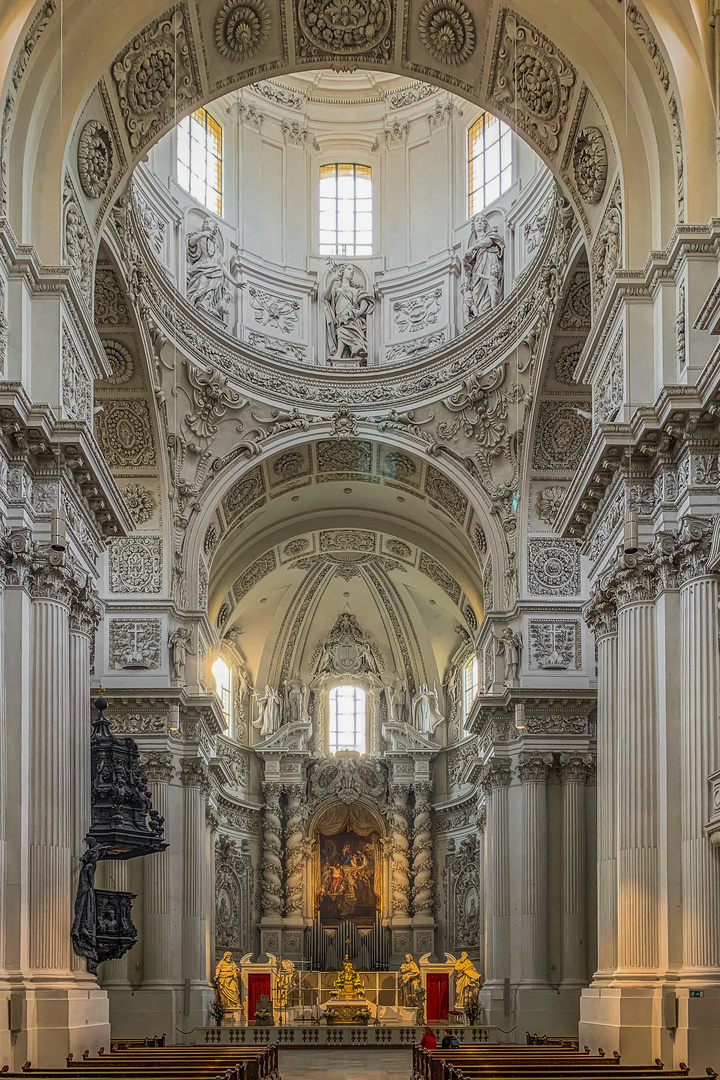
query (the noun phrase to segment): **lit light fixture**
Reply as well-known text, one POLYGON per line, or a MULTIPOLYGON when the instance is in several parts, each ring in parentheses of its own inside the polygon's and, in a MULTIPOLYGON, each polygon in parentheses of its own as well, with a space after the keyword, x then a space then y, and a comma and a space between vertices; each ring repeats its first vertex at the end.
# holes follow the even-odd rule
POLYGON ((525 705, 522 703, 515 704, 515 725, 517 730, 521 731, 526 729, 525 705))
POLYGON ((52 550, 61 552, 66 550, 67 545, 66 522, 64 515, 57 509, 53 509, 51 515, 51 546, 52 550))
POLYGON ((630 509, 626 511, 624 519, 624 553, 628 555, 637 553, 639 547, 638 530, 638 522, 637 511, 630 509))
POLYGON ((176 733, 180 731, 180 722, 179 715, 180 713, 179 706, 171 706, 169 717, 169 732, 176 733))

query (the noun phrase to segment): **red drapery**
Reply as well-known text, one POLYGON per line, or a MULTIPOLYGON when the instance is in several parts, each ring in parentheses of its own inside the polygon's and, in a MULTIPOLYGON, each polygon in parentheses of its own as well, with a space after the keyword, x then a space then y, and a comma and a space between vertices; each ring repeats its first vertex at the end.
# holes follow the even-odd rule
POLYGON ((427 1016, 428 1022, 435 1021, 446 1021, 448 1017, 449 995, 449 977, 447 973, 427 973, 427 1016))
POLYGON ((247 1017, 248 1021, 254 1019, 258 1000, 261 996, 266 995, 269 999, 271 995, 271 979, 269 971, 268 973, 250 973, 248 977, 248 994, 247 1017))

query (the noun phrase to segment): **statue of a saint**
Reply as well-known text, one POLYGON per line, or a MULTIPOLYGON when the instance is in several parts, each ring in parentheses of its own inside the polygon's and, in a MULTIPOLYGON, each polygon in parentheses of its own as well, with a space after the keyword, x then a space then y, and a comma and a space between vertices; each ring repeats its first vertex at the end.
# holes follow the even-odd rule
POLYGON ((191 650, 191 630, 186 627, 180 627, 168 636, 168 643, 173 679, 180 681, 184 679, 187 657, 191 650))
POLYGON ((409 719, 408 699, 407 687, 396 674, 395 681, 390 689, 389 695, 390 701, 390 717, 393 722, 398 723, 408 723, 409 719))
POLYGON ((477 970, 472 960, 468 956, 464 950, 454 966, 455 982, 455 995, 456 1005, 464 1007, 468 990, 478 989, 481 979, 481 975, 477 970))
POLYGON ((240 970, 232 958, 232 952, 226 951, 216 967, 214 982, 220 999, 228 1011, 241 1008, 239 985, 240 970))
POLYGON ((462 287, 466 317, 468 322, 497 307, 503 299, 504 289, 503 267, 505 243, 496 228, 490 226, 485 215, 476 215, 472 220, 471 233, 463 260, 465 278, 462 287))
POLYGON ((283 1009, 287 1008, 289 994, 296 984, 298 980, 298 973, 293 962, 287 959, 281 961, 280 968, 276 978, 276 998, 278 1008, 283 1009))
POLYGON ((257 697, 259 712, 258 718, 253 722, 253 726, 260 729, 261 736, 265 738, 275 733, 280 728, 282 720, 282 702, 279 694, 270 686, 266 684, 264 697, 257 697))
MULTIPOLYGON (((225 321, 229 310, 231 294, 228 283, 238 289, 244 287, 224 266, 224 241, 217 222, 211 226, 209 219, 205 219, 200 229, 190 233, 187 237, 187 299, 197 308, 225 321)), ((234 272, 235 267, 231 261, 231 268, 234 272)))
POLYGON ((350 263, 336 267, 324 296, 327 329, 328 361, 338 361, 344 359, 356 359, 361 361, 361 366, 367 366, 368 348, 367 315, 374 309, 375 297, 353 282, 355 269, 350 263))
POLYGON ((427 684, 423 683, 419 687, 417 692, 412 700, 412 708, 413 724, 420 734, 428 738, 432 736, 436 727, 445 719, 439 709, 437 693, 436 689, 430 690, 427 684))
POLYGON ((502 653, 505 667, 505 684, 510 685, 518 679, 520 657, 522 646, 522 635, 518 632, 514 632, 510 627, 506 627, 500 638, 496 637, 498 653, 502 653))
POLYGON ((405 957, 405 962, 401 965, 399 970, 400 982, 400 1001, 403 1007, 416 1007, 416 992, 421 986, 421 973, 418 964, 415 962, 412 954, 408 953, 405 957))
POLYGON ((306 701, 307 689, 299 675, 298 677, 285 683, 286 697, 287 706, 286 713, 286 720, 291 723, 300 722, 307 722, 307 705, 306 701))

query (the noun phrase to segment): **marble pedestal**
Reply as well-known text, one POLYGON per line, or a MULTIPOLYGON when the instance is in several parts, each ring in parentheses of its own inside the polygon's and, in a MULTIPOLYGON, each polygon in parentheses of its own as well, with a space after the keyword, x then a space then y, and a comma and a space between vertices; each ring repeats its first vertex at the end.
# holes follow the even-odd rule
POLYGON ((94 1057, 102 1046, 109 1051, 111 1034, 108 997, 105 991, 98 988, 94 979, 88 978, 88 987, 62 985, 61 979, 52 985, 32 985, 28 979, 23 986, 12 987, 11 994, 20 998, 16 1005, 22 1026, 10 1040, 9 1052, 2 1062, 9 1063, 12 1070, 19 1070, 26 1061, 30 1060, 35 1068, 60 1068, 70 1053, 79 1058, 86 1049, 94 1057))

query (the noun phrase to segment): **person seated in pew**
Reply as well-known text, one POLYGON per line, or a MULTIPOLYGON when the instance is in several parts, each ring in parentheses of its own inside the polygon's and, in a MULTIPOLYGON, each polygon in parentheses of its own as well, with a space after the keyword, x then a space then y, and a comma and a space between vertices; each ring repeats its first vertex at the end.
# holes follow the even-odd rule
POLYGON ((441 1049, 459 1049, 460 1045, 459 1041, 452 1033, 451 1029, 444 1029, 441 1045, 441 1049))
POLYGON ((429 1050, 437 1049, 437 1039, 431 1028, 425 1026, 423 1029, 423 1033, 420 1046, 424 1049, 429 1050))

